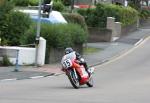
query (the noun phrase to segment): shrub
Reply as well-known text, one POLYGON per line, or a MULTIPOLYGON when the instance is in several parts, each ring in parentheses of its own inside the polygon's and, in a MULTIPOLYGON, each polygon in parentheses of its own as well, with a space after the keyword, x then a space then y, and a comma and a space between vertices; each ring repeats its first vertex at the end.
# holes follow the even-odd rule
POLYGON ((28 29, 29 29, 31 22, 31 21, 28 15, 24 14, 20 12, 11 12, 9 15, 7 21, 6 19, 7 26, 5 26, 5 27, 1 33, 2 45, 20 45, 21 43, 21 39, 24 34, 24 32, 28 29))
POLYGON ((150 18, 150 10, 142 9, 140 12, 140 18, 143 19, 148 19, 149 16, 150 18))
POLYGON ((29 4, 29 0, 12 0, 15 5, 18 6, 28 6, 29 4))
POLYGON ((37 6, 39 2, 38 0, 29 0, 29 5, 33 6, 37 6))
POLYGON ((80 25, 87 33, 87 27, 84 17, 79 14, 75 13, 64 13, 63 15, 65 19, 66 19, 68 23, 72 23, 80 25))
MULTIPOLYGON (((45 38, 47 41, 47 45, 50 49, 51 47, 56 48, 60 48, 58 47, 64 48, 69 46, 73 46, 77 44, 84 44, 82 43, 86 42, 87 37, 87 33, 81 28, 82 27, 76 24, 42 24, 41 27, 41 36, 45 38)), ((25 34, 27 34, 26 37, 27 42, 25 43, 33 43, 34 39, 35 41, 35 36, 36 30, 32 28, 36 28, 34 27, 33 27, 25 34)))
POLYGON ((29 5, 34 6, 38 5, 39 1, 40 0, 10 0, 17 6, 28 6, 29 5))
POLYGON ((116 21, 121 22, 122 22, 123 26, 129 25, 135 23, 136 19, 137 21, 138 16, 138 12, 134 9, 130 7, 125 7, 111 4, 107 5, 109 4, 97 4, 96 8, 80 9, 78 10, 78 14, 79 13, 85 17, 86 22, 88 26, 97 27, 106 27, 106 26, 107 17, 115 17, 116 19, 116 21))
POLYGON ((1 64, 1 65, 5 66, 9 66, 13 65, 10 61, 8 57, 6 55, 4 56, 3 57, 1 64))
POLYGON ((71 0, 62 0, 63 4, 66 6, 72 5, 71 4, 71 0))
POLYGON ((62 2, 58 0, 59 1, 54 1, 53 6, 53 10, 59 11, 62 12, 65 8, 65 7, 62 2))

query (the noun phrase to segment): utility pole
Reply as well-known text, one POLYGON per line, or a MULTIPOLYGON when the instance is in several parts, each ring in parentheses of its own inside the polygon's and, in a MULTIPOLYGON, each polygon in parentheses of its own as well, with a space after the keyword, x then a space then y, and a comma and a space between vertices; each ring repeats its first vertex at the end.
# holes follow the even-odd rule
POLYGON ((37 26, 36 39, 35 37, 36 41, 35 45, 36 49, 35 60, 35 66, 38 66, 38 48, 40 36, 41 26, 41 12, 42 0, 39 0, 39 4, 38 13, 38 19, 37 26))

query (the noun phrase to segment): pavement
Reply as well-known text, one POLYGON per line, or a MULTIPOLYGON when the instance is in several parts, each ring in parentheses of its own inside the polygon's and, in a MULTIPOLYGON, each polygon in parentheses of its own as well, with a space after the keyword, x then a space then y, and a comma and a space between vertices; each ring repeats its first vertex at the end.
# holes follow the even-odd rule
MULTIPOLYGON (((89 53, 84 55, 83 56, 87 62, 89 66, 94 66, 103 64, 103 63, 108 61, 115 57, 119 56, 120 55, 134 47, 138 45, 146 38, 150 36, 150 26, 145 26, 147 27, 142 26, 144 27, 138 29, 135 31, 130 33, 126 36, 122 37, 119 39, 115 41, 111 42, 105 42, 87 43, 87 45, 85 46, 95 48, 100 48, 100 51, 97 51, 93 53, 89 53)), ((41 67, 29 66, 19 66, 19 71, 17 72, 13 71, 15 70, 15 67, 14 66, 4 67, 0 67, 0 82, 10 81, 14 80, 31 79, 41 78, 43 77, 52 76, 56 75, 55 76, 59 75, 63 73, 61 70, 61 64, 59 63, 55 63, 57 64, 48 64, 41 67)))

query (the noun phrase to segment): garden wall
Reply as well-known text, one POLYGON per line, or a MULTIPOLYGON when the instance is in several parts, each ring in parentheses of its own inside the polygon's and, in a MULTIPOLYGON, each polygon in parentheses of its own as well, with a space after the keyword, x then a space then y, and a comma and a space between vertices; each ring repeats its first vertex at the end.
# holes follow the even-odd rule
MULTIPOLYGON (((2 54, 4 54, 5 56, 5 53, 8 57, 11 63, 14 64, 16 63, 16 60, 17 54, 16 54, 12 51, 16 50, 19 50, 18 63, 20 65, 28 65, 35 64, 35 58, 36 52, 36 48, 26 47, 9 46, 0 46, 0 49, 4 49, 2 50, 6 52, 2 54)), ((41 66, 45 64, 45 55, 46 43, 45 39, 41 38, 40 39, 38 49, 38 55, 37 60, 38 58, 37 65, 41 66)), ((0 58, 2 61, 2 57, 0 57, 0 58)))
POLYGON ((103 42, 101 41, 106 42, 110 42, 112 38, 112 30, 108 29, 104 29, 95 27, 89 27, 88 29, 89 33, 88 42, 103 42))
POLYGON ((140 19, 140 27, 149 27, 150 25, 150 18, 146 19, 140 19))
MULTIPOLYGON (((47 56, 48 54, 48 59, 46 56, 46 63, 49 64, 56 63, 60 63, 62 58, 64 55, 64 50, 66 49, 62 48, 51 48, 48 53, 47 56)), ((77 45, 74 47, 73 48, 74 50, 81 54, 83 54, 83 45, 79 45, 81 44, 77 45)))
POLYGON ((128 35, 128 34, 137 30, 137 21, 136 23, 129 25, 123 27, 122 25, 121 32, 121 36, 123 36, 128 35))

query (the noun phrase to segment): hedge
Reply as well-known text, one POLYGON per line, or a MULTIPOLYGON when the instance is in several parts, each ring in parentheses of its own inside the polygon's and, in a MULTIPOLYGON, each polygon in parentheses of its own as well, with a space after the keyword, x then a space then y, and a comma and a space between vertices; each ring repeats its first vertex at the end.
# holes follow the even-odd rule
POLYGON ((79 8, 78 13, 84 16, 87 24, 88 26, 97 27, 104 27, 102 28, 106 27, 107 16, 108 17, 115 17, 117 22, 121 22, 123 26, 129 25, 135 23, 137 21, 138 15, 138 11, 137 11, 134 9, 130 7, 125 7, 112 4, 97 4, 96 8, 80 9, 79 8))
POLYGON ((140 18, 143 19, 148 19, 150 16, 150 10, 144 9, 143 8, 140 12, 140 18))
POLYGON ((3 32, 2 40, 2 44, 5 45, 14 45, 12 46, 20 45, 22 41, 21 42, 22 37, 26 31, 27 30, 28 30, 31 24, 31 20, 28 15, 24 14, 20 12, 11 12, 9 15, 8 21, 6 21, 7 23, 7 25, 3 32))
POLYGON ((72 23, 80 25, 87 33, 87 25, 85 21, 84 17, 79 14, 75 13, 63 13, 63 17, 65 18, 68 23, 72 23))
POLYGON ((28 6, 29 5, 34 6, 38 5, 39 1, 40 0, 10 0, 17 6, 28 6))
MULTIPOLYGON (((33 6, 37 6, 39 4, 39 0, 10 0, 17 6, 30 6, 28 5, 33 6)), ((60 11, 60 12, 64 10, 65 8, 64 4, 60 1, 62 0, 54 0, 53 5, 53 10, 55 10, 60 11)), ((45 0, 45 3, 50 3, 50 0, 45 0)))
MULTIPOLYGON (((56 48, 60 48, 58 47, 64 48, 69 46, 73 46, 77 44, 84 44, 82 43, 86 42, 87 38, 87 33, 83 30, 85 29, 82 29, 80 25, 74 24, 48 24, 42 23, 41 28, 41 36, 45 38, 47 41, 47 47, 52 48, 50 47, 56 48)), ((35 42, 36 26, 34 26, 28 31, 27 32, 25 37, 26 42, 24 43, 33 43, 34 40, 35 42)))
POLYGON ((13 11, 13 6, 11 2, 5 1, 4 3, 0 5, 0 33, 1 45, 20 45, 21 43, 21 39, 24 34, 24 32, 28 29, 29 29, 31 22, 31 20, 28 15, 24 14, 20 12, 17 12, 13 11))
POLYGON ((52 9, 58 11, 62 12, 63 11, 65 10, 65 6, 64 5, 61 1, 57 0, 53 2, 53 6, 52 9))

